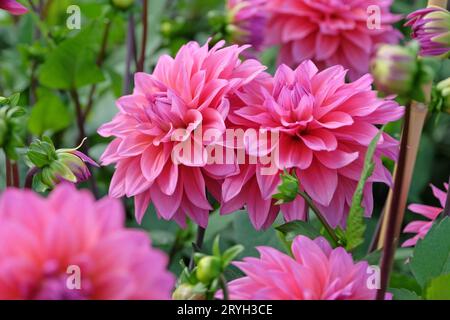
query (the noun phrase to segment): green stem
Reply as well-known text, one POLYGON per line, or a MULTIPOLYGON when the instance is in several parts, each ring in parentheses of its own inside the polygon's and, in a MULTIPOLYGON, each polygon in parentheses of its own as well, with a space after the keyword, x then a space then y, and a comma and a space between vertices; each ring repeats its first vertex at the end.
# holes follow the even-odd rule
POLYGON ((334 246, 338 246, 339 242, 339 239, 335 233, 333 228, 329 225, 325 218, 320 212, 313 202, 312 200, 306 192, 302 191, 298 191, 298 194, 303 197, 309 206, 313 211, 325 229, 333 241, 334 242, 334 246))
POLYGON ((229 293, 228 289, 227 282, 223 274, 220 277, 220 284, 223 294, 223 298, 225 301, 229 300, 229 293))

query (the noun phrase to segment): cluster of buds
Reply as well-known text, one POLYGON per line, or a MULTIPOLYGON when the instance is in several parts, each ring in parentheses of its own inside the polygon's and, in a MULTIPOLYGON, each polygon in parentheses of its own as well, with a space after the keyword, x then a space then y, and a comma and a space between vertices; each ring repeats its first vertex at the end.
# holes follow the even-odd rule
POLYGON ((416 11, 409 15, 406 25, 412 27, 412 37, 420 42, 422 56, 438 56, 447 57, 450 51, 450 14, 446 9, 434 6, 430 6, 430 7, 416 11))
POLYGON ((244 249, 242 245, 233 246, 222 253, 220 250, 219 241, 219 237, 217 237, 214 242, 213 247, 213 255, 206 255, 202 253, 196 253, 194 259, 196 266, 193 270, 189 270, 186 266, 183 271, 176 289, 173 294, 172 298, 175 300, 206 300, 214 298, 218 290, 226 286, 225 280, 223 276, 223 272, 231 263, 244 249))
POLYGON ((18 157, 16 149, 24 146, 23 139, 25 131, 23 117, 26 113, 24 109, 18 106, 17 105, 20 97, 19 93, 7 98, 0 96, 0 147, 8 158, 12 160, 17 160, 18 157))
POLYGON ((34 141, 30 146, 27 155, 28 164, 32 169, 36 170, 33 180, 33 188, 38 191, 42 192, 53 188, 59 183, 63 181, 74 183, 78 183, 87 180, 90 176, 90 172, 87 164, 98 167, 97 163, 78 150, 81 146, 71 149, 55 149, 54 145, 50 138, 44 137, 42 141, 38 140, 34 141))
POLYGON ((438 112, 445 112, 450 113, 450 78, 447 78, 436 85, 433 89, 432 96, 432 100, 430 106, 431 111, 438 112))

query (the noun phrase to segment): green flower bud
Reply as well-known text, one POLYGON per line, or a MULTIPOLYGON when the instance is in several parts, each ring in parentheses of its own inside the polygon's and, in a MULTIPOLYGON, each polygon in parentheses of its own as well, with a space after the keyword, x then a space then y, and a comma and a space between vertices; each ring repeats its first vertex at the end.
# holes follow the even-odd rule
POLYGON ((125 10, 129 8, 134 4, 134 0, 112 0, 112 4, 117 8, 123 10, 125 10))
POLYGON ((197 279, 201 282, 205 284, 209 283, 220 275, 222 271, 222 266, 221 261, 218 257, 212 256, 204 257, 199 261, 196 272, 197 279))
POLYGON ((172 296, 173 300, 205 300, 206 298, 205 294, 196 289, 195 287, 189 284, 180 284, 174 292, 172 296))
POLYGON ((281 179, 281 183, 278 187, 279 192, 272 197, 278 200, 276 204, 281 204, 291 202, 295 200, 298 194, 299 187, 299 183, 295 173, 292 175, 285 171, 284 173, 280 175, 281 179))
POLYGON ((415 80, 418 73, 419 67, 417 59, 417 54, 418 48, 413 46, 405 47, 385 44, 379 47, 375 57, 372 62, 371 67, 377 89, 387 94, 394 94, 405 95, 411 92, 414 88, 415 80))
POLYGON ((35 185, 44 186, 41 191, 52 188, 61 181, 66 181, 76 183, 87 180, 90 176, 89 168, 86 163, 88 163, 94 166, 98 166, 93 160, 77 150, 81 145, 79 147, 71 149, 60 149, 56 150, 50 138, 44 137, 43 141, 37 140, 32 143, 27 153, 30 167, 35 167, 40 169, 40 173, 34 177, 40 181, 34 181, 35 185))
POLYGON ((450 78, 446 78, 448 79, 442 81, 438 83, 437 88, 438 93, 442 102, 442 111, 444 111, 448 113, 450 113, 450 78))

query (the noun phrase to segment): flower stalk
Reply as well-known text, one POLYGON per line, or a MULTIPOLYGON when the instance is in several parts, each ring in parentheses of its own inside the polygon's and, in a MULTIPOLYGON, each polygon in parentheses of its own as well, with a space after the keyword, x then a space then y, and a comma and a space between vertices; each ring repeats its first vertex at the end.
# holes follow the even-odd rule
POLYGON ((140 57, 138 62, 137 71, 141 73, 144 69, 145 63, 145 56, 147 43, 148 23, 148 0, 143 0, 142 18, 143 28, 142 36, 141 41, 141 46, 140 57))
POLYGON ((193 250, 190 261, 189 266, 189 270, 193 270, 195 266, 195 262, 194 257, 196 252, 198 252, 202 248, 206 231, 206 228, 204 228, 200 226, 198 226, 198 227, 195 244, 194 242, 193 245, 193 250))

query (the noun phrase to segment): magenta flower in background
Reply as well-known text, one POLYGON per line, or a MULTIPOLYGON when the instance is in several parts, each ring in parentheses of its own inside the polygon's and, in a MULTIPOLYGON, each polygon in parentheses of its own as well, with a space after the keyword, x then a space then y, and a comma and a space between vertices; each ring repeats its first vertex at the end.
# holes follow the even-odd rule
POLYGON ((260 258, 246 258, 241 262, 233 263, 247 275, 229 283, 230 298, 234 300, 367 300, 374 300, 377 292, 376 288, 371 289, 367 262, 354 262, 351 255, 341 247, 332 249, 324 238, 318 238, 314 241, 304 236, 297 236, 291 246, 293 258, 271 247, 259 247, 260 258))
POLYGON ((24 14, 28 12, 28 9, 16 1, 14 0, 0 0, 0 9, 6 10, 7 11, 14 15, 20 15, 24 14))
POLYGON ((421 49, 421 55, 426 56, 439 56, 448 53, 450 50, 450 13, 445 9, 432 6, 427 8, 419 10, 410 14, 408 17, 408 22, 404 25, 412 27, 412 37, 420 42, 421 49))
POLYGON ((392 0, 274 0, 268 2, 267 9, 270 15, 267 31, 267 38, 268 44, 281 46, 279 62, 295 67, 304 60, 311 59, 322 69, 335 65, 341 65, 348 69, 350 79, 355 80, 369 71, 369 62, 377 44, 382 43, 397 43, 401 37, 401 33, 393 27, 393 23, 400 20, 400 17, 391 13, 390 8, 392 0), (379 13, 379 18, 375 16, 379 13))
MULTIPOLYGON (((345 83, 346 71, 339 65, 319 72, 312 61, 304 61, 295 71, 284 65, 279 67, 271 84, 257 86, 253 83, 237 91, 235 99, 240 99, 239 106, 229 117, 229 121, 248 128, 258 128, 271 131, 279 131, 279 158, 276 164, 280 172, 285 169, 294 170, 300 182, 300 188, 307 192, 332 226, 344 225, 354 192, 362 171, 365 153, 369 144, 379 130, 376 126, 400 119, 405 109, 391 99, 380 99, 371 87, 372 81, 371 75, 367 75, 352 83, 345 83)), ((223 186, 224 207, 246 202, 252 222, 257 227, 268 226, 274 218, 271 205, 273 195, 278 192, 279 174, 262 176, 257 169, 254 180, 252 175, 238 174, 227 178, 223 186), (261 197, 257 196, 251 190, 260 190, 261 197), (247 193, 249 198, 242 199, 247 193)), ((375 170, 364 190, 364 205, 367 217, 371 214, 373 206, 372 189, 373 182, 381 182, 391 185, 391 175, 382 163, 381 157, 386 156, 395 160, 398 150, 398 142, 387 134, 383 133, 374 156, 375 170)), ((306 218, 306 207, 300 196, 295 202, 281 206, 286 221, 306 218)))
POLYGON ((119 201, 107 198, 97 201, 87 192, 77 190, 69 184, 61 184, 45 199, 30 191, 7 189, 0 198, 0 295, 0 299, 156 299, 169 299, 176 279, 166 270, 168 259, 163 253, 152 248, 148 235, 145 232, 124 228, 125 215, 119 201), (79 275, 79 279, 69 277, 79 275), (67 283, 71 283, 74 287, 68 287, 67 283))
POLYGON ((265 67, 255 60, 240 61, 239 56, 246 47, 230 46, 225 48, 222 40, 212 48, 208 50, 208 43, 201 47, 197 43, 192 42, 182 47, 174 59, 164 54, 159 60, 153 74, 138 73, 135 77, 135 89, 132 95, 123 97, 118 100, 119 112, 111 122, 102 126, 98 132, 103 136, 115 138, 104 153, 101 160, 104 165, 115 163, 116 169, 110 185, 110 194, 114 197, 134 197, 136 217, 140 222, 150 202, 155 206, 158 216, 168 220, 173 219, 184 227, 186 217, 193 219, 197 224, 206 227, 211 206, 206 196, 205 184, 209 181, 219 180, 237 171, 236 165, 230 164, 217 165, 209 164, 206 148, 215 142, 195 136, 195 131, 201 127, 203 132, 212 129, 220 135, 224 133, 226 128, 225 123, 230 108, 229 95, 255 78, 265 67), (171 156, 176 147, 189 144, 193 146, 192 155, 175 153, 175 162, 171 156))
MULTIPOLYGON (((408 247, 415 246, 419 240, 424 238, 432 227, 433 223, 439 216, 442 212, 445 206, 446 198, 446 192, 439 189, 433 185, 431 185, 432 190, 434 196, 439 200, 441 207, 435 207, 427 205, 417 204, 413 204, 409 205, 408 209, 413 212, 419 214, 430 220, 420 220, 414 221, 408 224, 403 231, 405 233, 412 233, 416 235, 403 243, 401 247, 408 247)), ((448 191, 449 186, 446 182, 444 185, 446 191, 448 191)))
POLYGON ((248 55, 253 51, 258 52, 262 50, 264 45, 267 19, 268 17, 267 11, 265 7, 267 0, 228 0, 227 5, 228 25, 227 30, 230 34, 231 38, 231 42, 241 45, 248 44, 252 45, 253 50, 243 53, 248 55))

